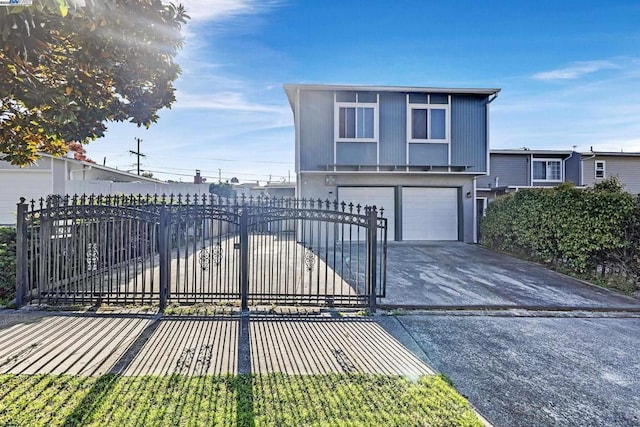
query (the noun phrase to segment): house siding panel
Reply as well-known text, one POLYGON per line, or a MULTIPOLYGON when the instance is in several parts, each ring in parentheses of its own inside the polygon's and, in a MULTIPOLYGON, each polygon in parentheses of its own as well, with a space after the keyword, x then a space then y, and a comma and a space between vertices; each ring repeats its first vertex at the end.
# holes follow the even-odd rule
POLYGON ((448 144, 409 144, 409 165, 447 166, 448 164, 448 144))
POLYGON ((464 96, 452 95, 451 112, 451 164, 456 165, 471 166, 467 171, 482 172, 486 171, 486 162, 488 146, 487 142, 486 121, 486 97, 482 96, 464 96))
POLYGON ((377 157, 377 143, 372 143, 356 142, 350 143, 338 142, 336 148, 336 164, 343 165, 376 165, 377 157))
POLYGON ((530 186, 530 156, 526 155, 492 154, 490 161, 490 175, 477 178, 477 188, 491 188, 496 187, 496 178, 498 178, 498 187, 511 186, 530 186))
POLYGON ((402 93, 380 93, 379 100, 380 98, 379 113, 380 163, 384 165, 403 165, 407 163, 406 144, 406 94, 402 93))
POLYGON ((584 179, 583 184, 588 186, 592 186, 603 179, 595 179, 595 161, 605 161, 605 179, 615 175, 623 185, 625 190, 633 194, 640 194, 640 158, 636 157, 625 157, 603 156, 588 159, 583 161, 583 175, 584 179))
POLYGON ((300 169, 310 171, 323 169, 320 165, 334 164, 334 92, 316 91, 301 91, 300 96, 300 169))
POLYGON ((580 155, 574 151, 571 156, 565 161, 565 181, 573 183, 575 185, 581 185, 580 168, 580 155))

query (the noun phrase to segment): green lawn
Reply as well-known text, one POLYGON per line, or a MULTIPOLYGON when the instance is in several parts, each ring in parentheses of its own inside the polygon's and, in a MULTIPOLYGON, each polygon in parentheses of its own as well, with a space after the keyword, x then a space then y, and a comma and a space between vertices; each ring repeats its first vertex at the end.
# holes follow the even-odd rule
POLYGON ((256 374, 233 376, 167 376, 126 377, 115 375, 92 377, 41 375, 0 375, 0 426, 104 426, 157 426, 217 425, 232 426, 294 426, 317 425, 348 426, 482 426, 466 401, 439 376, 423 376, 414 381, 402 377, 356 374, 308 375, 256 374))

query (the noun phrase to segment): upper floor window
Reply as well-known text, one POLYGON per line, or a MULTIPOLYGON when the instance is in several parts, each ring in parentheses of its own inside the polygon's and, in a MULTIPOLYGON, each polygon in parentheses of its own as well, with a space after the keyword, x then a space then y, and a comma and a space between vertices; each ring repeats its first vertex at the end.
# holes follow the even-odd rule
POLYGON ((562 181, 562 160, 534 159, 532 165, 532 177, 534 181, 555 181, 559 182, 562 181))
POLYGON ((335 133, 336 141, 363 141, 374 142, 378 140, 378 98, 376 94, 374 98, 371 93, 363 94, 355 93, 352 100, 344 101, 336 97, 335 104, 335 133))
POLYGON ((596 161, 595 164, 595 178, 596 178, 600 179, 605 178, 605 161, 596 161))
POLYGON ((407 137, 409 142, 417 142, 448 143, 450 138, 450 100, 448 95, 444 94, 407 94, 407 137))

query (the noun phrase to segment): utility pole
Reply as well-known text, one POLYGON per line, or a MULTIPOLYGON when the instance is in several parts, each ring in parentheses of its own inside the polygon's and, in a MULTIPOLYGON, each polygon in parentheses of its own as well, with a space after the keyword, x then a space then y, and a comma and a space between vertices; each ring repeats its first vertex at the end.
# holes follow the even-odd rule
POLYGON ((219 175, 219 183, 223 182, 221 180, 221 169, 218 169, 219 175))
POLYGON ((140 175, 140 157, 146 157, 145 154, 141 153, 140 150, 140 143, 143 141, 139 138, 135 138, 133 139, 137 141, 137 151, 129 150, 130 153, 136 155, 137 157, 137 174, 140 175))

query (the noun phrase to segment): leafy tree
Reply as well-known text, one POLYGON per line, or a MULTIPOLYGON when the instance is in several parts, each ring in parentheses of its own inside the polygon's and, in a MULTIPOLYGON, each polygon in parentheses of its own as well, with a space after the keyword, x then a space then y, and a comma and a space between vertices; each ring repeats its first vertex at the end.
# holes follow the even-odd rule
POLYGON ((141 176, 148 178, 153 178, 153 173, 149 171, 146 171, 142 173, 141 176))
POLYGON ((104 135, 107 122, 128 121, 147 128, 158 119, 157 111, 175 102, 173 82, 181 72, 174 59, 183 42, 180 30, 188 18, 182 5, 163 4, 161 0, 34 0, 33 6, 0 8, 0 155, 13 164, 25 165, 37 160, 39 151, 60 155, 66 153, 68 141, 75 141, 84 144, 104 135))
POLYGON ((223 183, 221 182, 219 183, 211 183, 209 186, 209 193, 215 194, 221 197, 226 198, 232 198, 236 196, 236 193, 231 184, 227 182, 223 183))
POLYGON ((95 163, 95 161, 91 159, 86 156, 86 151, 83 146, 82 144, 75 142, 71 142, 67 144, 67 147, 69 151, 73 152, 74 158, 75 160, 79 160, 84 161, 91 163, 95 163))

